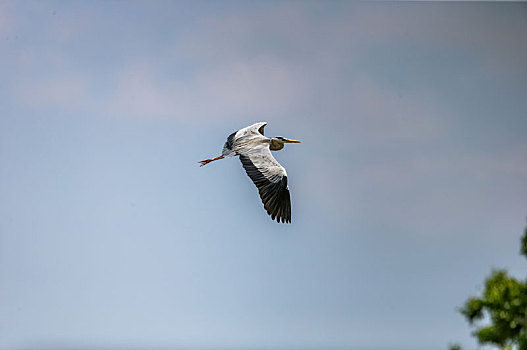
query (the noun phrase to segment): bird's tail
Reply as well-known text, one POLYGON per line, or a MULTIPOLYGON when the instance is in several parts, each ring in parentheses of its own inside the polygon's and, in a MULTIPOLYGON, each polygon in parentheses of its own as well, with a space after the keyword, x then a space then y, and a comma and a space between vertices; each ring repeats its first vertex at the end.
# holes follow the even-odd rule
POLYGON ((211 162, 217 160, 225 158, 223 156, 219 156, 214 158, 204 160, 197 162, 201 164, 200 167, 205 165, 211 162))

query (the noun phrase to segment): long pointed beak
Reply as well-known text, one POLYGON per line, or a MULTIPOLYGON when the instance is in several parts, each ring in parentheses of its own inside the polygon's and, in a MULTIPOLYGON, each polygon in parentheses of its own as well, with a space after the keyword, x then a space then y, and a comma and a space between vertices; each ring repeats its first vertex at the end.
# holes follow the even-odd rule
POLYGON ((288 139, 283 140, 288 143, 300 143, 302 142, 298 140, 288 139))

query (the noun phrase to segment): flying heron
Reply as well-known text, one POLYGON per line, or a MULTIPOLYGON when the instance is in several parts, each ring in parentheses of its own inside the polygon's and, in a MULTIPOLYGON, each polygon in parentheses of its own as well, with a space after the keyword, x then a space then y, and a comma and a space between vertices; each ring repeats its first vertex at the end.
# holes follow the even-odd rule
POLYGON ((285 168, 278 163, 271 153, 271 151, 277 151, 283 149, 285 143, 300 143, 301 141, 289 139, 279 136, 280 137, 269 138, 264 136, 264 129, 267 124, 266 122, 259 122, 239 130, 229 135, 223 147, 222 155, 217 157, 200 161, 201 166, 220 159, 238 156, 247 174, 258 188, 259 194, 266 210, 273 220, 284 223, 291 223, 291 208, 290 195, 287 180, 287 174, 285 168))

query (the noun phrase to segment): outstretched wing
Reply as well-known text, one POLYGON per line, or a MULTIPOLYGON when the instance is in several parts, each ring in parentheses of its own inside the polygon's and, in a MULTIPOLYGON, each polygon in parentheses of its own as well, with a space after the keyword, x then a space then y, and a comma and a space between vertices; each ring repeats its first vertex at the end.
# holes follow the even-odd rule
POLYGON ((247 154, 240 155, 240 159, 247 174, 258 188, 261 199, 267 212, 274 221, 291 223, 291 208, 290 195, 287 182, 287 175, 286 171, 276 160, 272 155, 268 147, 264 147, 247 154))
MULTIPOLYGON (((259 137, 264 136, 264 129, 268 122, 258 122, 234 132, 228 136, 227 140, 224 144, 222 152, 222 157, 231 157, 237 154, 235 148, 245 147, 242 145, 240 145, 240 141, 243 145, 244 142, 240 140, 246 140, 250 138, 259 137), (236 147, 237 144, 240 147, 236 147)), ((248 150, 243 150, 237 149, 243 153, 248 150)), ((253 148, 252 144, 250 147, 253 148)))
POLYGON ((241 131, 242 131, 246 134, 262 135, 263 137, 264 133, 264 129, 267 124, 267 122, 257 122, 245 128, 240 130, 241 131))

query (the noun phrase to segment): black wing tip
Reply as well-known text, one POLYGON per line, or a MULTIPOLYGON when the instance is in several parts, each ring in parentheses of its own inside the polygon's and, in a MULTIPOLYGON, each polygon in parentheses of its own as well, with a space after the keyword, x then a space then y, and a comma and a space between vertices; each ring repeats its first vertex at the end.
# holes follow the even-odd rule
POLYGON ((290 195, 289 191, 287 187, 287 177, 284 177, 281 182, 281 187, 273 189, 277 192, 271 194, 270 196, 266 196, 265 193, 260 192, 264 206, 267 211, 268 215, 270 215, 272 220, 276 220, 278 224, 279 223, 291 223, 291 206, 290 195))
POLYGON ((268 180, 254 165, 249 157, 241 154, 239 158, 247 174, 258 188, 259 194, 265 209, 273 221, 275 220, 279 223, 291 223, 291 208, 290 195, 287 183, 288 183, 286 174, 283 176, 279 182, 274 183, 268 180))
POLYGON ((281 223, 290 224, 291 222, 291 216, 283 215, 281 216, 277 215, 273 215, 273 213, 272 212, 268 210, 267 213, 271 218, 274 222, 276 220, 277 223, 281 223))
POLYGON ((290 224, 291 223, 291 219, 289 218, 283 218, 285 217, 278 218, 277 216, 276 220, 278 224, 279 223, 290 224))
POLYGON ((267 125, 267 122, 262 122, 262 125, 258 128, 258 132, 262 135, 265 136, 264 133, 265 126, 267 125))
POLYGON ((267 212, 269 216, 270 216, 272 220, 276 220, 277 223, 291 223, 290 203, 284 201, 278 205, 278 208, 276 208, 274 214, 272 210, 268 210, 267 212))
POLYGON ((234 142, 234 138, 237 132, 236 130, 235 132, 234 132, 228 136, 227 141, 225 143, 224 147, 228 149, 228 150, 232 150, 232 147, 234 142))

